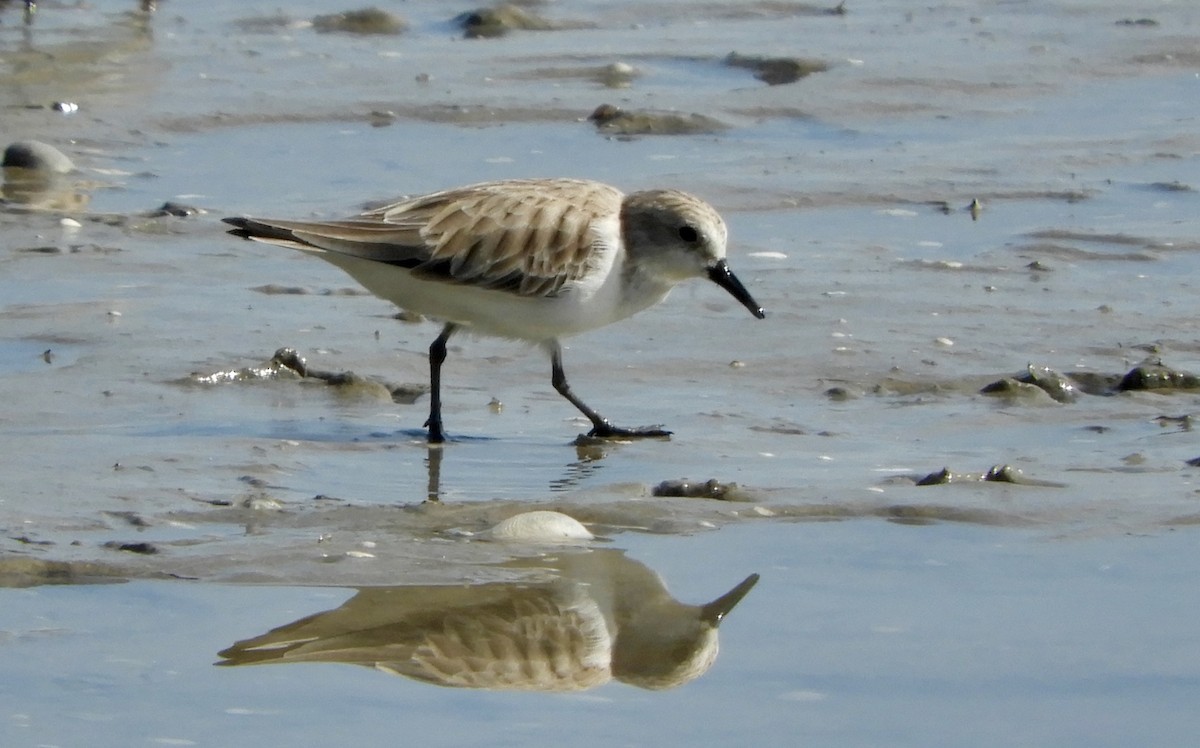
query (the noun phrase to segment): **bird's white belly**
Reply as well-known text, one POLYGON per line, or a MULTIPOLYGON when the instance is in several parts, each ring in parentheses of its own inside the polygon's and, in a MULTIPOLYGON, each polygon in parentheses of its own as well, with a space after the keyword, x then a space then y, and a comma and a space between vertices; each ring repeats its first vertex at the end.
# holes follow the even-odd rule
POLYGON ((544 297, 521 296, 508 292, 484 289, 468 285, 416 279, 408 270, 333 252, 316 252, 319 256, 341 268, 372 293, 405 309, 447 322, 455 322, 482 334, 538 342, 574 335, 618 321, 661 301, 669 291, 669 286, 639 284, 635 291, 623 284, 619 272, 608 273, 600 282, 583 282, 569 286, 556 296, 544 297))

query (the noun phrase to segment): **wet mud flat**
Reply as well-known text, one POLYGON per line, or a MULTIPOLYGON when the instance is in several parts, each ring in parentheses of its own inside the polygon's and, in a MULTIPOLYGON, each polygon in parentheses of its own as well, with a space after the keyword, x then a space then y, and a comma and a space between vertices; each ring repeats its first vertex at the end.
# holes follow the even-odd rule
MULTIPOLYGON (((487 705, 525 719, 504 721, 508 735, 539 742, 557 726, 584 721, 598 737, 632 742, 705 727, 710 735, 789 732, 839 744, 983 742, 1020 724, 1033 742, 1090 745, 1098 734, 1151 736, 1164 746, 1186 731, 1200 665, 1188 642, 1187 545, 1196 524, 1197 277, 1195 16, 1179 4, 1012 7, 985 3, 827 8, 794 3, 605 5, 565 3, 530 9, 546 21, 477 39, 441 4, 400 4, 398 34, 319 28, 333 9, 317 2, 258 13, 235 3, 141 11, 43 6, 29 26, 12 7, 0 12, 0 115, 11 140, 39 138, 68 156, 78 169, 39 190, 6 191, 0 215, 0 444, 6 460, 0 507, 1 656, 31 661, 12 682, 30 695, 3 717, 10 744, 71 742, 47 726, 61 712, 78 733, 95 718, 131 739, 202 741, 203 732, 128 713, 128 703, 156 703, 181 726, 221 713, 218 733, 287 737, 304 721, 284 697, 307 703, 318 733, 336 720, 315 694, 365 710, 358 738, 378 743, 397 700, 428 705, 430 715, 461 719, 487 705), (337 216, 401 194, 513 176, 585 176, 626 187, 683 186, 716 204, 732 228, 731 264, 770 315, 759 323, 707 287, 681 287, 655 311, 567 343, 573 386, 615 420, 666 424, 671 440, 577 443, 586 427, 552 390, 543 354, 504 341, 456 339, 447 362, 447 445, 431 450, 421 437, 432 323, 405 318, 320 262, 225 237, 221 215, 337 216), (334 663, 212 669, 219 651, 381 587, 540 584, 561 575, 551 557, 614 551, 662 576, 674 599, 701 604, 756 572, 762 579, 722 627, 722 656, 704 676, 654 697, 620 682, 568 699, 459 692, 334 663), (567 551, 492 542, 480 534, 519 512, 550 508, 575 518, 601 539, 567 551), (286 347, 307 361, 303 372, 272 361, 286 347), (200 695, 237 684, 238 700, 200 695), (606 104, 624 117, 588 119, 606 104), (1036 697, 1061 717, 1042 721, 1036 697)), ((433 716, 413 730, 436 735, 433 716)))

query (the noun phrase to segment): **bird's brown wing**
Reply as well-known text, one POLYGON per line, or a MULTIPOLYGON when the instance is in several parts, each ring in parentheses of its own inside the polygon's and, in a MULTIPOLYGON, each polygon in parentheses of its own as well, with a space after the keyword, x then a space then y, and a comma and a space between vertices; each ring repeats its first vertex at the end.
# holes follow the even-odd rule
POLYGON ((401 201, 343 220, 314 222, 256 219, 228 219, 237 235, 288 246, 319 249, 404 267, 425 279, 467 284, 529 296, 553 295, 567 282, 580 278, 599 260, 596 254, 615 249, 622 194, 613 187, 594 182, 571 180, 510 180, 468 186, 401 201))

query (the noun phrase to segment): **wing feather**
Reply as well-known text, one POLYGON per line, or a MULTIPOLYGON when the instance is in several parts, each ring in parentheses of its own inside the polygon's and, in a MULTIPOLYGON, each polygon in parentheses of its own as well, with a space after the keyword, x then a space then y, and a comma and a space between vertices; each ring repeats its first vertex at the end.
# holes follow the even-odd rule
POLYGON ((227 219, 238 228, 234 234, 289 246, 299 245, 404 267, 423 279, 466 284, 528 296, 555 295, 569 282, 580 279, 599 259, 597 254, 616 248, 596 235, 596 221, 618 214, 623 196, 616 188, 592 181, 552 179, 548 180, 510 180, 478 184, 400 201, 342 220, 312 222, 265 219, 227 219))

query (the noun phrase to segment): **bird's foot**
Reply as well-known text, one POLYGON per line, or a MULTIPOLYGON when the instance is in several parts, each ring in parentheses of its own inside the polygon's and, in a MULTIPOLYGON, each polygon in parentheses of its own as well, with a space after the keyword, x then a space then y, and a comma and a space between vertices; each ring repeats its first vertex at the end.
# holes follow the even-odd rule
POLYGON ((443 444, 446 440, 440 419, 431 419, 425 422, 424 426, 428 428, 428 435, 427 439, 430 444, 443 444))
POLYGON ((649 438, 669 438, 672 432, 659 426, 631 428, 618 427, 606 422, 601 424, 596 424, 587 436, 591 438, 604 439, 649 438))

